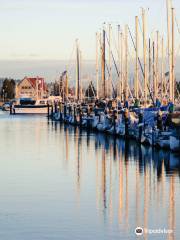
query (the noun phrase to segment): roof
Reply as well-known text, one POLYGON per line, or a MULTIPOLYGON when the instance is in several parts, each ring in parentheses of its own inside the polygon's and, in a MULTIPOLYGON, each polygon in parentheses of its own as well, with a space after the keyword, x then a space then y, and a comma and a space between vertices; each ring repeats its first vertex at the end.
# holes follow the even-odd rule
POLYGON ((44 91, 47 91, 47 86, 44 80, 44 78, 40 77, 25 77, 19 84, 23 82, 24 80, 28 80, 33 88, 36 89, 36 85, 38 81, 38 89, 41 90, 43 88, 44 91))

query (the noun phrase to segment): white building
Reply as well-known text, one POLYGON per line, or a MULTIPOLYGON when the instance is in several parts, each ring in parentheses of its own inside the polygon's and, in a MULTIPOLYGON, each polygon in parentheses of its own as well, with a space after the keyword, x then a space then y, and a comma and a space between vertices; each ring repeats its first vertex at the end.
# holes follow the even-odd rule
POLYGON ((37 100, 35 99, 40 99, 48 97, 48 92, 47 87, 45 83, 44 78, 38 77, 28 78, 30 77, 25 77, 24 79, 19 82, 16 86, 16 98, 31 98, 37 100))

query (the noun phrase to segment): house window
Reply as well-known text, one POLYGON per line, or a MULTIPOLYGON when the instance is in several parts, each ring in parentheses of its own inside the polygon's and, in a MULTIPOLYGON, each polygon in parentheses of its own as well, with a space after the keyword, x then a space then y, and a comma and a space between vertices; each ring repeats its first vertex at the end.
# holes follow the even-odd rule
POLYGON ((31 86, 22 86, 22 89, 32 89, 31 86))

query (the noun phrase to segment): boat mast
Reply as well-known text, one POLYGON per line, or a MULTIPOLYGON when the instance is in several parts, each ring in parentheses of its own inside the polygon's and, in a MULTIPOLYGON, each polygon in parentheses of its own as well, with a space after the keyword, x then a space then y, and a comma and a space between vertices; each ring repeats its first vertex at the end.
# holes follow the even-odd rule
POLYGON ((136 59, 135 74, 135 82, 134 86, 135 94, 135 98, 138 99, 139 97, 139 62, 138 58, 139 54, 139 36, 138 21, 138 16, 135 17, 135 21, 136 37, 136 59))
POLYGON ((99 89, 99 97, 103 98, 103 87, 102 72, 102 64, 103 66, 102 61, 102 32, 100 32, 99 35, 99 43, 100 57, 100 62, 101 68, 100 66, 101 76, 101 83, 99 84, 100 88, 99 89))
POLYGON ((81 74, 82 70, 82 52, 83 51, 79 50, 79 87, 80 101, 82 101, 82 78, 81 74))
POLYGON ((109 92, 108 94, 111 99, 112 96, 112 64, 111 49, 111 35, 112 27, 110 23, 109 25, 109 75, 108 88, 109 92))
POLYGON ((80 96, 80 70, 79 55, 79 47, 78 38, 76 41, 76 98, 79 102, 80 96))
POLYGON ((145 11, 146 10, 142 9, 142 13, 143 29, 143 52, 144 68, 144 96, 145 106, 147 102, 147 66, 146 51, 146 25, 145 21, 146 21, 145 11))
POLYGON ((121 61, 121 65, 120 80, 120 87, 121 85, 120 89, 121 89, 120 95, 121 101, 125 100, 123 99, 124 87, 124 81, 123 74, 124 60, 124 47, 123 49, 124 45, 123 37, 123 33, 122 31, 120 35, 121 49, 121 57, 120 55, 121 61))
POLYGON ((168 54, 168 60, 170 57, 170 21, 169 6, 169 0, 166 0, 167 15, 167 34, 168 32, 167 36, 167 40, 168 54))
POLYGON ((117 87, 117 95, 120 100, 121 96, 121 56, 120 58, 121 54, 121 45, 120 38, 121 40, 120 35, 120 25, 118 25, 118 59, 119 71, 119 75, 117 87))
POLYGON ((68 99, 69 93, 68 89, 69 87, 68 85, 69 83, 68 79, 69 81, 68 76, 68 67, 66 67, 66 71, 65 78, 66 76, 65 83, 65 89, 66 95, 66 99, 68 99))
POLYGON ((126 89, 124 89, 125 91, 125 101, 129 100, 128 99, 128 25, 126 25, 125 28, 125 82, 124 86, 125 84, 124 88, 126 89))
POLYGON ((163 100, 165 90, 165 86, 164 75, 164 39, 162 36, 161 45, 161 52, 162 50, 161 55, 161 97, 163 100))
MULTIPOLYGON (((63 102, 65 102, 65 96, 64 85, 63 76, 61 76, 60 79, 60 81, 62 85, 60 86, 62 89, 63 102)), ((60 91, 59 90, 59 92, 60 92, 60 91)))
POLYGON ((171 68, 172 84, 172 102, 174 103, 175 98, 174 94, 175 90, 175 65, 174 50, 175 50, 174 47, 174 8, 170 9, 172 10, 172 16, 171 14, 172 18, 172 62, 171 60, 172 64, 171 68))
POLYGON ((153 91, 154 95, 153 93, 154 101, 155 103, 157 95, 156 90, 156 76, 155 61, 155 44, 153 40, 153 91))
POLYGON ((149 77, 149 88, 150 92, 152 88, 151 75, 151 69, 152 65, 151 58, 151 40, 149 37, 149 75, 148 73, 149 77))
POLYGON ((98 33, 96 33, 96 97, 98 100, 99 96, 99 71, 98 56, 98 50, 99 46, 98 41, 98 33))
POLYGON ((159 88, 158 90, 159 84, 159 31, 157 31, 156 34, 156 80, 155 91, 155 95, 156 99, 158 96, 158 94, 159 90, 158 92, 159 88))
POLYGON ((101 54, 101 64, 102 66, 101 65, 102 70, 101 68, 102 74, 101 73, 102 80, 103 94, 103 98, 106 98, 106 89, 105 74, 105 33, 106 35, 105 30, 105 25, 103 28, 103 34, 102 39, 103 37, 102 42, 103 40, 102 45, 101 51, 102 49, 101 54))
POLYGON ((169 72, 169 97, 171 101, 172 99, 172 75, 171 64, 172 66, 171 62, 171 58, 170 43, 170 4, 169 0, 166 1, 167 13, 167 42, 168 52, 168 56, 169 72))

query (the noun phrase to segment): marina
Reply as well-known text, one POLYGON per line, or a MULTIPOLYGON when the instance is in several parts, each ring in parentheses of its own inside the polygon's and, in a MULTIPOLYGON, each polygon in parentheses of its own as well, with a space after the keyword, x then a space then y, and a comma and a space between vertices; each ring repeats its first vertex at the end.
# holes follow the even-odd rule
POLYGON ((170 113, 165 107, 164 116, 164 120, 160 108, 138 109, 131 110, 131 112, 126 108, 117 109, 115 104, 112 109, 107 108, 108 103, 102 101, 103 107, 99 108, 97 105, 91 106, 91 112, 89 105, 69 105, 58 103, 56 102, 54 106, 51 106, 51 111, 52 112, 48 111, 48 118, 51 118, 52 120, 64 122, 67 124, 71 124, 75 126, 89 130, 93 130, 101 132, 108 134, 114 135, 114 137, 120 137, 128 139, 136 139, 140 144, 142 143, 157 147, 170 149, 179 152, 180 150, 180 112, 170 113))
POLYGON ((30 1, 8 0, 2 6, 1 23, 7 18, 6 24, 0 24, 0 28, 5 37, 0 40, 0 102, 0 187, 1 191, 0 206, 0 239, 5 240, 123 240, 141 239, 148 240, 155 239, 180 240, 180 60, 180 4, 177 0, 139 1, 118 1, 114 0, 78 1, 30 1))

